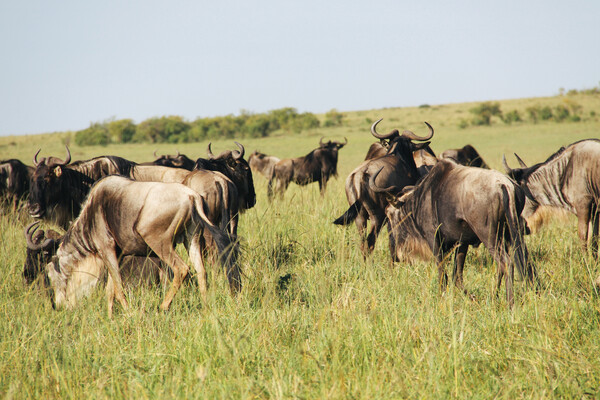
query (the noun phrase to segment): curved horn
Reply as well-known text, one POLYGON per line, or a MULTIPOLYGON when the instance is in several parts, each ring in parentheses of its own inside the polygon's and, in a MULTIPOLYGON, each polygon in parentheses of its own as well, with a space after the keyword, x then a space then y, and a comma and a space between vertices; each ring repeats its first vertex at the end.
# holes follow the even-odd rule
POLYGON ((322 146, 323 146, 323 142, 322 141, 324 137, 325 136, 322 136, 319 141, 319 145, 322 146))
POLYGON ((345 140, 344 144, 345 146, 348 142, 348 140, 345 136, 344 138, 345 140))
POLYGON ((402 136, 403 137, 407 139, 421 141, 426 141, 432 138, 434 134, 434 131, 432 127, 429 123, 425 122, 424 122, 428 127, 430 132, 428 136, 422 137, 418 136, 411 131, 407 130, 403 131, 402 136))
POLYGON ((36 251, 43 249, 51 245, 55 241, 48 237, 43 243, 39 244, 35 244, 32 239, 33 235, 38 228, 40 221, 34 221, 27 226, 24 230, 25 235, 28 249, 36 251))
POLYGON ((54 164, 59 165, 65 166, 69 164, 71 160, 71 154, 69 149, 68 146, 65 145, 67 153, 67 156, 65 160, 63 161, 60 160, 54 164))
POLYGON ((391 132, 385 135, 380 134, 376 132, 376 125, 384 119, 382 118, 373 123, 371 127, 371 132, 373 136, 379 139, 387 139, 399 133, 400 132, 396 129, 392 130, 391 132))
POLYGON ((153 153, 153 156, 156 158, 158 158, 157 154, 157 150, 156 149, 153 153))
POLYGON ((507 173, 510 173, 512 170, 508 165, 504 154, 502 158, 502 163, 507 173))
POLYGON ((211 147, 211 143, 210 141, 207 147, 207 153, 209 157, 209 159, 213 159, 215 157, 213 153, 212 152, 211 147))
POLYGON ((38 154, 41 152, 41 147, 35 154, 33 160, 34 166, 36 167, 45 159, 43 159, 38 162, 37 159, 38 154))
POLYGON ((399 188, 395 186, 392 186, 385 188, 378 187, 375 182, 375 179, 384 168, 385 167, 381 167, 378 171, 369 178, 369 187, 372 191, 377 193, 381 193, 386 192, 384 193, 395 192, 399 192, 399 188))
POLYGON ((176 157, 180 157, 180 153, 179 150, 176 150, 176 157))
POLYGON ((527 166, 521 158, 515 153, 514 154, 519 163, 522 169, 523 168, 527 168, 527 166))
POLYGON ((245 149, 244 149, 243 145, 242 145, 236 141, 234 143, 237 145, 240 150, 238 153, 238 151, 234 151, 232 152, 233 156, 236 160, 242 159, 245 153, 245 149))

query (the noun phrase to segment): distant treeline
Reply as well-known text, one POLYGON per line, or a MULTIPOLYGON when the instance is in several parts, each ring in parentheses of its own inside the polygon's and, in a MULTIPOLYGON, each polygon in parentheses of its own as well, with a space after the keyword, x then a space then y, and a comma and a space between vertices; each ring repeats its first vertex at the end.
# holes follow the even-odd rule
MULTIPOLYGON (((92 123, 88 128, 76 132, 74 138, 76 143, 81 146, 90 145, 106 145, 112 143, 144 142, 149 143, 183 143, 194 142, 209 139, 224 138, 265 137, 278 130, 293 132, 299 132, 320 127, 322 122, 312 113, 298 113, 295 108, 283 108, 259 114, 243 112, 238 116, 231 115, 209 118, 199 118, 190 122, 179 116, 166 116, 150 118, 136 125, 131 119, 112 120, 92 123)), ((331 109, 326 115, 322 126, 340 126, 343 121, 343 114, 331 109)))

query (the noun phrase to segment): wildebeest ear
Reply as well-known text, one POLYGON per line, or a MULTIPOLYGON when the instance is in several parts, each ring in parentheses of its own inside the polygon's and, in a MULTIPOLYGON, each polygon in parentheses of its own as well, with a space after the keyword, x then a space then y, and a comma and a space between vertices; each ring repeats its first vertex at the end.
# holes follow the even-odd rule
POLYGON ((428 141, 425 141, 427 142, 417 143, 413 143, 413 151, 420 150, 424 149, 425 148, 432 142, 428 141))
POLYGON ((56 166, 53 171, 55 176, 58 177, 60 177, 62 173, 62 169, 61 166, 56 166))
POLYGON ((408 185, 404 187, 400 193, 400 196, 403 196, 411 192, 415 189, 415 186, 411 185, 408 185))

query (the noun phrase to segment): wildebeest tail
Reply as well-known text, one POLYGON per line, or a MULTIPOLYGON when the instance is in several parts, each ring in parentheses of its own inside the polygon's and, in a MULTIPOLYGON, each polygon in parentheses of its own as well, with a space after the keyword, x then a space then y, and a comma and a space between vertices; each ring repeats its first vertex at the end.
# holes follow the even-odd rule
POLYGON ((515 206, 515 198, 511 203, 511 197, 509 193, 509 189, 504 185, 502 185, 503 203, 510 235, 511 239, 511 244, 513 255, 513 260, 516 267, 522 277, 532 284, 537 281, 535 266, 529 261, 528 252, 524 239, 523 234, 525 227, 521 226, 521 220, 515 206))
POLYGON ((209 231, 218 250, 220 262, 225 269, 231 290, 234 294, 240 291, 242 286, 241 275, 241 271, 238 263, 239 249, 238 241, 233 238, 224 230, 220 229, 210 222, 204 211, 202 198, 196 198, 196 205, 195 209, 197 214, 195 217, 199 221, 201 226, 209 231))
POLYGON ((353 203, 345 213, 334 221, 333 223, 337 225, 347 225, 354 221, 358 215, 360 211, 361 207, 361 203, 357 200, 357 201, 353 203))

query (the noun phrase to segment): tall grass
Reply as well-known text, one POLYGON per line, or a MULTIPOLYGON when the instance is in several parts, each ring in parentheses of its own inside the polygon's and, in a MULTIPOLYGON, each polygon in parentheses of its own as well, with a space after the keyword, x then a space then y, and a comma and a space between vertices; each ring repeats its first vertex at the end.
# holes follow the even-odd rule
MULTIPOLYGON (((438 122, 447 117, 431 109, 390 109, 348 114, 346 127, 317 130, 311 133, 243 142, 249 152, 255 148, 282 157, 303 155, 315 147, 320 136, 349 138, 349 144, 340 151, 340 177, 331 183, 324 198, 319 197, 317 184, 301 188, 291 184, 283 199, 267 203, 265 179, 255 176, 258 205, 241 216, 240 229, 245 286, 238 298, 231 298, 223 272, 216 266, 209 268, 209 301, 204 305, 193 282, 182 287, 167 314, 157 311, 165 292, 160 288, 137 287, 128 289, 129 312, 117 307, 114 317, 108 320, 105 296, 100 288, 73 310, 54 311, 42 286, 25 287, 20 275, 26 251, 22 228, 30 221, 26 213, 0 216, 0 261, 3 273, 0 283, 0 395, 5 398, 314 398, 592 398, 600 396, 600 300, 592 281, 600 272, 599 265, 581 252, 573 216, 549 221, 526 241, 544 284, 539 294, 516 282, 516 306, 509 312, 502 290, 498 298, 494 295, 495 267, 484 246, 470 251, 466 261, 465 286, 475 297, 474 302, 452 287, 441 296, 433 260, 390 265, 386 234, 381 235, 372 258, 363 261, 355 227, 339 228, 330 223, 347 208, 343 179, 361 161, 372 139, 366 118, 385 117, 380 131, 397 127, 425 133, 424 119, 437 128, 432 144, 436 151, 472 143, 492 167, 500 168, 502 154, 516 151, 529 163, 539 162, 563 145, 582 138, 598 136, 598 122, 589 121, 576 124, 497 125, 463 130, 438 122)), ((101 148, 72 148, 75 160, 105 153, 119 155, 139 161, 148 160, 156 147, 149 144, 101 148)), ((12 154, 27 161, 40 146, 47 155, 63 155, 62 143, 22 141, 13 137, 12 154)), ((164 145, 160 153, 177 149, 193 157, 203 156, 206 142, 184 146, 164 145)), ((215 153, 234 144, 218 141, 212 145, 215 153)))

